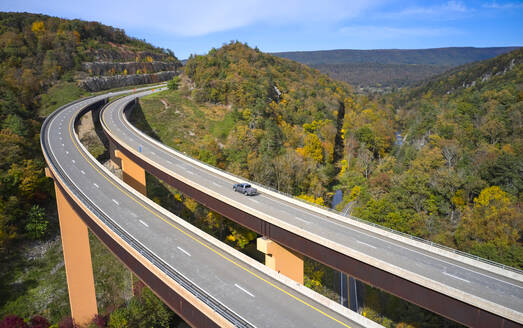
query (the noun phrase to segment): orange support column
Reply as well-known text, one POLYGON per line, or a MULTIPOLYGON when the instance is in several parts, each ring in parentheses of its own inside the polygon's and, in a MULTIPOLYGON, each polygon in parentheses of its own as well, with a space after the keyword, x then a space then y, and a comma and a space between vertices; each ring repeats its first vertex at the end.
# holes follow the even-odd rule
MULTIPOLYGON (((143 168, 142 168, 130 159, 117 149, 114 149, 114 156, 120 160, 123 178, 123 181, 142 194, 146 196, 146 183, 145 172, 143 168)), ((143 282, 138 279, 133 282, 133 296, 138 296, 142 294, 142 290, 145 285, 143 282)), ((132 277, 132 281, 134 280, 132 277)))
MULTIPOLYGON (((56 195, 60 229, 64 258, 69 297, 72 317, 77 324, 81 326, 87 326, 97 312, 97 307, 89 240, 87 227, 71 206, 62 193, 61 189, 55 184, 56 195)), ((50 175, 46 168, 47 175, 50 175)))
POLYGON ((146 195, 146 185, 145 172, 143 168, 142 168, 118 150, 115 150, 115 156, 121 160, 121 166, 123 173, 123 181, 144 195, 146 195))
POLYGON ((265 254, 265 265, 278 272, 288 277, 301 284, 303 284, 304 278, 304 267, 303 256, 292 251, 282 246, 271 240, 264 237, 257 238, 257 249, 265 254))

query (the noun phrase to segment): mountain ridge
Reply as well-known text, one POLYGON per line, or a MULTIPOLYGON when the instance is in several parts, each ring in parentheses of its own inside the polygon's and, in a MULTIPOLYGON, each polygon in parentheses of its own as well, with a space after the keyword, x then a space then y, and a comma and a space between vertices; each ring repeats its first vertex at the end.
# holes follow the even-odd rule
POLYGON ((311 51, 277 52, 271 54, 276 56, 293 60, 308 65, 321 71, 336 79, 352 84, 360 91, 389 91, 400 87, 411 86, 437 75, 441 74, 450 69, 469 63, 489 59, 520 48, 516 46, 509 47, 488 47, 484 48, 470 47, 455 47, 416 49, 386 49, 364 50, 344 49, 311 51))
POLYGON ((306 64, 322 64, 345 63, 375 62, 384 63, 422 64, 447 65, 451 63, 442 61, 452 55, 460 55, 460 58, 452 57, 452 63, 463 63, 491 58, 504 53, 512 51, 521 47, 517 46, 508 46, 506 47, 450 47, 434 48, 412 49, 370 49, 366 50, 352 49, 337 49, 327 50, 305 51, 273 52, 272 55, 286 58, 306 64), (432 61, 413 60, 418 59, 420 54, 437 54, 436 62, 432 61), (374 60, 376 55, 393 55, 396 60, 374 60), (365 54, 367 56, 356 56, 365 54))

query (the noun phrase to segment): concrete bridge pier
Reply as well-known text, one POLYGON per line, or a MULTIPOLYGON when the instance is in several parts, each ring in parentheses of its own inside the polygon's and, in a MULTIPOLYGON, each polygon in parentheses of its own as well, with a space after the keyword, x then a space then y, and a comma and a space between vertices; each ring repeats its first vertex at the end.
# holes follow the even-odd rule
POLYGON ((146 185, 145 170, 117 149, 115 149, 114 154, 116 158, 120 159, 121 166, 123 173, 123 181, 144 195, 146 195, 146 185))
MULTIPOLYGON (((88 230, 86 225, 72 207, 64 196, 61 190, 55 182, 55 187, 60 229, 63 251, 70 304, 72 317, 75 323, 81 326, 87 326, 88 324, 98 312, 97 307, 94 281, 89 241, 88 230)), ((46 168, 46 176, 53 178, 52 174, 46 168)))
POLYGON ((304 265, 303 256, 288 249, 265 237, 259 237, 257 240, 257 249, 265 254, 265 265, 274 270, 301 284, 304 284, 304 265))
MULTIPOLYGON (((146 185, 145 170, 117 149, 116 150, 113 144, 113 149, 110 149, 111 153, 115 152, 114 153, 114 157, 119 160, 123 175, 123 181, 142 194, 146 196, 146 185)), ((132 276, 131 279, 132 279, 133 295, 138 296, 142 294, 142 290, 145 285, 141 280, 137 279, 132 276)))

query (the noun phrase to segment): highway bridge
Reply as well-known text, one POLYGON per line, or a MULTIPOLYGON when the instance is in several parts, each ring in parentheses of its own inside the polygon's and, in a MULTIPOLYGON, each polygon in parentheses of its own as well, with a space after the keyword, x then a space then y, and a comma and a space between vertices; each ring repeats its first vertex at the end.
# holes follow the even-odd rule
POLYGON ((254 197, 247 197, 234 192, 231 184, 245 180, 197 161, 154 140, 130 124, 126 116, 132 109, 136 96, 129 96, 118 100, 105 107, 101 115, 104 131, 110 141, 112 150, 211 209, 292 251, 309 257, 365 282, 450 319, 471 327, 520 327, 523 323, 523 272, 431 243, 404 235, 352 218, 346 218, 335 212, 313 206, 254 183, 261 193, 254 197))
MULTIPOLYGON (((55 182, 62 240, 72 315, 76 322, 85 325, 97 311, 92 272, 87 228, 91 230, 110 250, 172 309, 194 327, 206 327, 380 327, 369 320, 333 302, 257 262, 217 240, 157 205, 115 176, 92 157, 80 142, 75 128, 83 114, 107 103, 108 97, 119 96, 129 92, 123 91, 83 99, 59 108, 44 121, 41 133, 41 146, 48 166, 47 173, 55 182)), ((115 102, 116 109, 137 97, 149 94, 156 90, 135 90, 140 92, 115 102)), ((122 124, 117 110, 115 118, 105 120, 113 130, 113 124, 122 124)), ((134 149, 139 145, 128 139, 134 149)), ((145 153, 153 155, 152 146, 145 153)), ((118 125, 116 132, 124 126, 118 125)))

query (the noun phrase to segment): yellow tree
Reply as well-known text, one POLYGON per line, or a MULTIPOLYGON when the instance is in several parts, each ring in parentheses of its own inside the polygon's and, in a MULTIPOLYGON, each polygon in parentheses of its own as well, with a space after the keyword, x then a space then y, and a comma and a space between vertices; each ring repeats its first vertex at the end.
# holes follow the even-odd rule
POLYGON ((298 148, 297 151, 299 153, 303 156, 313 159, 316 163, 321 163, 323 159, 323 152, 322 145, 321 141, 317 135, 309 133, 305 138, 304 143, 304 148, 298 148))
POLYGON ((34 21, 31 28, 32 32, 33 32, 38 35, 43 33, 44 31, 45 33, 45 26, 43 21, 34 21))
POLYGON ((523 226, 523 216, 520 209, 511 201, 507 194, 499 186, 494 186, 483 189, 478 197, 474 199, 474 204, 472 208, 467 208, 459 225, 455 235, 458 246, 462 249, 473 249, 482 247, 482 244, 489 244, 497 248, 505 248, 517 245, 520 232, 523 226))

